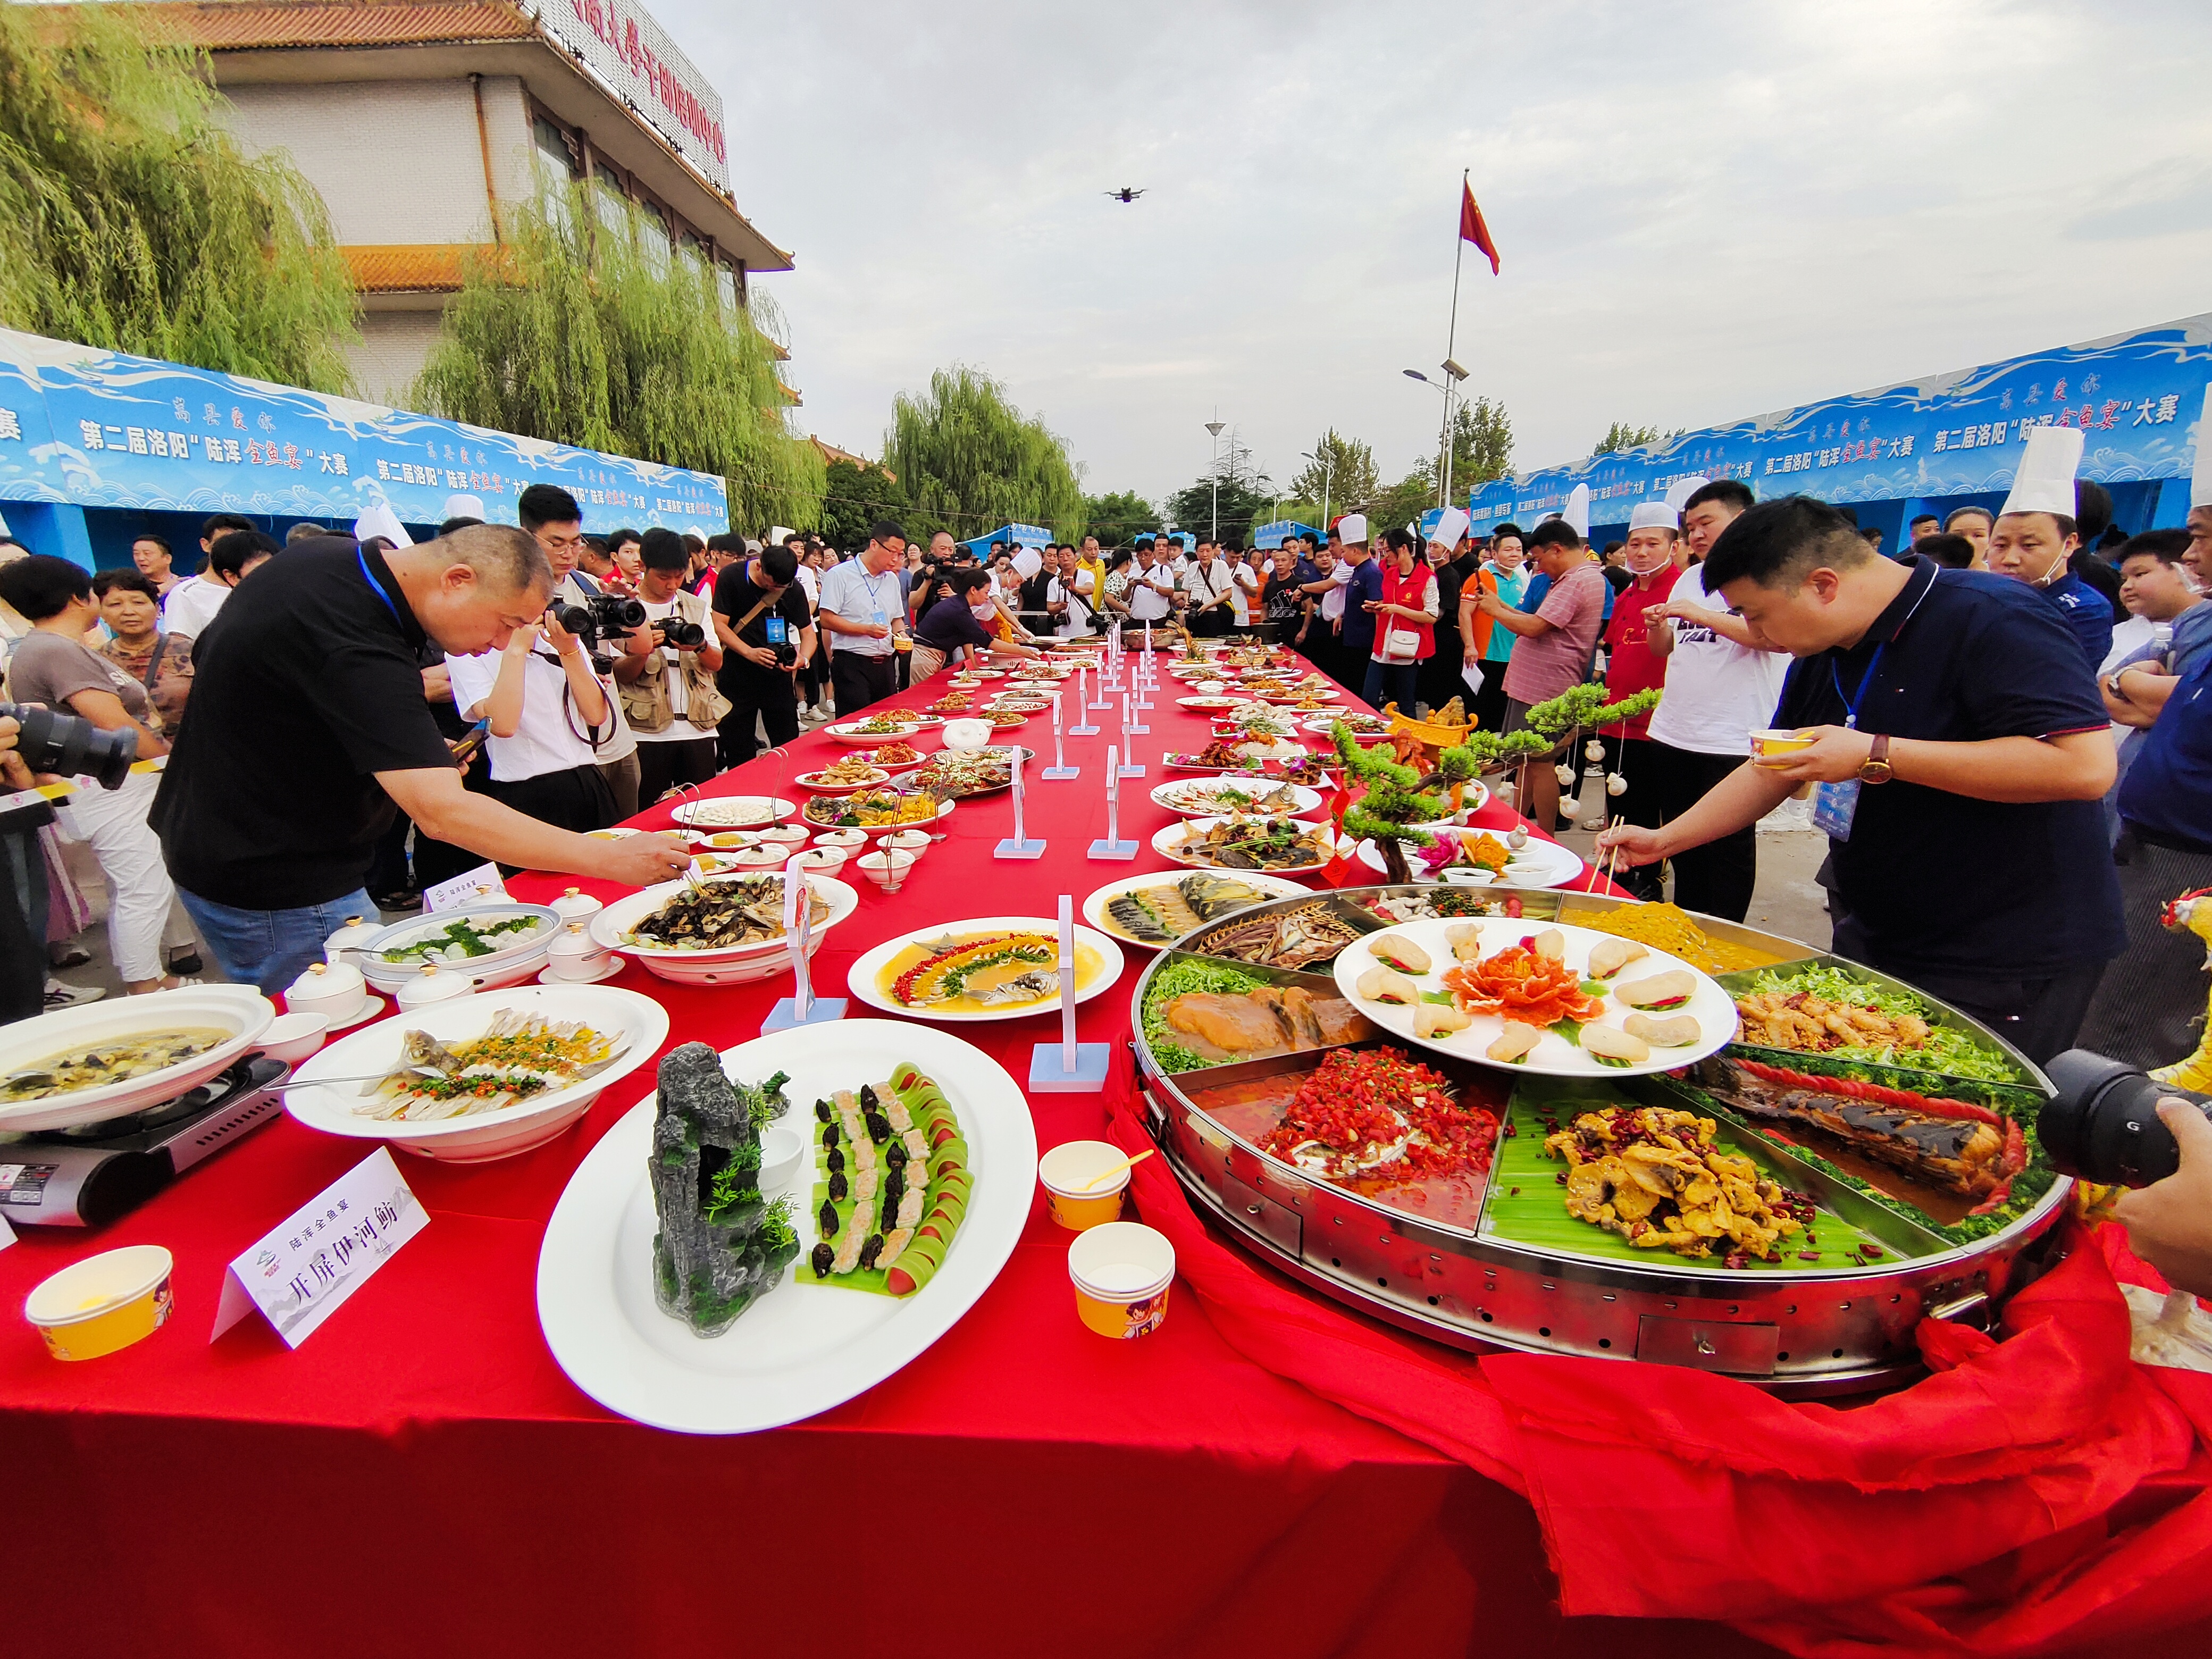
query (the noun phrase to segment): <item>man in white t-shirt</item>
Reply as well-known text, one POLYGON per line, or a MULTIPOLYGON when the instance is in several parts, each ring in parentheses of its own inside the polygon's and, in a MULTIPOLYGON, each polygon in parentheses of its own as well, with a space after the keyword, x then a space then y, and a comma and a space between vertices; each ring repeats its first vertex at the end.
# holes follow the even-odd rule
POLYGON ((726 706, 709 690, 724 659, 707 600, 684 590, 690 552, 677 532, 655 526, 641 538, 638 596, 659 648, 648 659, 623 658, 614 669, 638 744, 641 803, 651 805, 670 789, 684 784, 705 784, 717 773, 717 722, 726 706))
POLYGON ((1235 623, 1231 607, 1235 581, 1230 564, 1210 538, 1200 537, 1195 553, 1181 573, 1179 583, 1185 602, 1184 620, 1193 634, 1201 637, 1225 635, 1235 623))
MULTIPOLYGON (((1752 505, 1751 491, 1741 483, 1726 479, 1705 483, 1687 497, 1683 511, 1685 540, 1698 562, 1675 583, 1667 604, 1647 611, 1649 649, 1667 662, 1662 702, 1650 717, 1651 763, 1662 823, 1681 817, 1741 765, 1750 752, 1749 732, 1770 726, 1790 661, 1786 654, 1754 647, 1747 624, 1731 615, 1726 599, 1706 592, 1701 561, 1722 529, 1752 505)), ((1758 878, 1756 827, 1753 826, 1674 857, 1674 902, 1682 908, 1742 921, 1758 878)))
POLYGON ((1093 573, 1084 566, 1075 547, 1069 545, 1059 549, 1058 567, 1046 590, 1046 609, 1055 617, 1054 634, 1064 639, 1090 633, 1093 608, 1093 573))
POLYGON ((222 532, 216 537, 201 573, 173 586, 162 609, 166 631, 180 637, 197 638, 212 623, 223 602, 247 574, 279 551, 278 543, 265 533, 249 529, 222 532))
POLYGON ((1157 626, 1164 623, 1172 612, 1172 597, 1176 589, 1176 580, 1171 571, 1161 561, 1158 549, 1139 542, 1136 552, 1137 568, 1129 580, 1126 594, 1130 620, 1140 627, 1148 621, 1157 626))

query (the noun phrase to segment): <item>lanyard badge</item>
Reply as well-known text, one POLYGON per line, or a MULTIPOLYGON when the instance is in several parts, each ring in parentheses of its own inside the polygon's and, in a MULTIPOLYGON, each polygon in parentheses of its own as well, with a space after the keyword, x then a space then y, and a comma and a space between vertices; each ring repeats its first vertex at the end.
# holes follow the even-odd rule
MULTIPOLYGON (((1858 778, 1821 783, 1814 788, 1812 815, 1814 824, 1838 842, 1849 842, 1863 787, 1858 778)), ((1854 696, 1844 698, 1833 659, 1830 659, 1832 676, 1838 698, 1846 707, 1845 728, 1856 730, 1860 708, 1875 680, 1887 642, 1878 644, 1854 696)))

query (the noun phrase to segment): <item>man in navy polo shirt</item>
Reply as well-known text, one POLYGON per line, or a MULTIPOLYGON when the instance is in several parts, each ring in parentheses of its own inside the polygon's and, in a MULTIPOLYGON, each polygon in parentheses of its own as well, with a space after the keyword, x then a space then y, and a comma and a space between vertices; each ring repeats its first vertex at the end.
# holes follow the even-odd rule
POLYGON ((2162 925, 2164 906, 2177 897, 2212 886, 2212 653, 2207 653, 2175 684, 2133 757, 2118 796, 2121 830, 2114 848, 2128 938, 2127 950, 2107 968, 2081 1031, 2081 1044, 2130 1064, 2147 1067, 2172 1064, 2194 1049, 2205 1007, 2204 946, 2192 933, 2168 932, 2162 925))
POLYGON ((1906 981, 1978 1018, 2038 1062, 2070 1045, 2105 965, 2126 941, 2099 803, 2116 772, 2106 718, 2076 642, 2058 614, 2021 583, 1917 560, 1910 566, 1877 556, 1837 510, 1808 497, 1790 497, 1755 506, 1732 523, 1710 550, 1705 575, 1762 644, 1795 656, 1772 725, 1812 736, 1808 748, 1745 763, 1682 817, 1656 830, 1626 825, 1598 837, 1636 863, 1648 863, 1754 823, 1803 782, 1821 784, 1815 816, 1832 834, 1837 890, 1846 915, 1837 927, 1834 950, 1906 981))
POLYGON ((1339 527, 1347 565, 1339 567, 1345 593, 1338 640, 1337 679, 1356 696, 1364 692, 1367 666, 1375 642, 1376 617, 1366 606, 1381 599, 1382 575, 1378 562, 1369 556, 1367 521, 1363 514, 1348 514, 1340 520, 1339 527))

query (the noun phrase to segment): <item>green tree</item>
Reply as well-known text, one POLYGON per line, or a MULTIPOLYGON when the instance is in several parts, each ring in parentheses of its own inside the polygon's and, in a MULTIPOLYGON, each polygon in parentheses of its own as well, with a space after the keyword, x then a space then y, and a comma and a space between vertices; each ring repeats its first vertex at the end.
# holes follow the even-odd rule
POLYGON ((865 546, 873 524, 884 518, 897 520, 912 534, 915 527, 905 523, 909 504, 899 483, 883 469, 839 459, 826 468, 820 522, 816 527, 835 547, 849 551, 865 546))
POLYGON ((0 4, 0 323, 34 333, 325 392, 352 388, 343 348, 356 334, 356 301, 350 273, 335 246, 320 197, 283 156, 247 157, 223 125, 209 61, 198 50, 149 38, 132 7, 94 4, 62 9, 0 4))
POLYGON ((727 480, 732 524, 759 532, 775 524, 811 530, 820 520, 825 469, 818 450, 792 430, 765 325, 776 324, 765 296, 756 295, 752 313, 727 311, 703 262, 668 253, 665 227, 601 191, 595 204, 580 184, 512 212, 508 241, 471 255, 432 355, 410 395, 428 411, 506 431, 723 476, 727 480))
POLYGON ((1079 482, 1062 441, 1036 417, 1024 416, 1008 401, 1004 386, 978 370, 957 364, 933 374, 927 393, 902 393, 894 400, 892 428, 886 437, 884 463, 896 473, 911 506, 907 527, 910 535, 925 537, 941 528, 964 540, 1012 521, 1042 525, 1063 538, 1079 534, 1085 508, 1079 482))
MULTIPOLYGON (((1449 494, 1453 501, 1463 501, 1468 493, 1482 483, 1506 475, 1511 469, 1512 432, 1510 420, 1502 404, 1482 396, 1454 408, 1449 494)), ((1432 454, 1424 457, 1412 474, 1425 482, 1428 507, 1437 506, 1437 457, 1432 454)))
POLYGON ((1615 420, 1592 451, 1593 454, 1614 453, 1682 434, 1682 428, 1663 433, 1656 425, 1636 425, 1615 420))
POLYGON ((1085 533, 1096 536, 1103 546, 1114 546, 1133 540, 1137 535, 1158 531, 1164 526, 1158 511, 1149 501, 1131 490, 1085 497, 1085 533))
POLYGON ((1437 507, 1434 462, 1433 459, 1416 467, 1397 483, 1378 491, 1365 508, 1372 537, 1378 537, 1384 530, 1412 523, 1417 526, 1421 514, 1437 507))
POLYGON ((1320 436, 1310 453, 1313 458, 1291 481, 1289 491, 1299 504, 1323 504, 1329 517, 1366 507, 1381 490, 1380 477, 1371 447, 1361 441, 1342 437, 1332 427, 1320 436))
POLYGON ((1206 473, 1169 500, 1170 516, 1176 526, 1198 534, 1211 534, 1218 526, 1219 539, 1230 544, 1249 544, 1252 526, 1271 519, 1276 501, 1265 474, 1254 474, 1247 471, 1232 471, 1225 465, 1220 474, 1206 473))

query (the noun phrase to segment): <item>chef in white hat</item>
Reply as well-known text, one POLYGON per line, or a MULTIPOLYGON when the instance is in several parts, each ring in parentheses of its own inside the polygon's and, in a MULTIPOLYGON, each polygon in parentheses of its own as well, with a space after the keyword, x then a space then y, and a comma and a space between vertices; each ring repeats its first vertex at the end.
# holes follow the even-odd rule
POLYGON ((1987 562, 1990 571, 2029 583, 2057 608, 2079 641, 2094 672, 2110 652, 2113 618, 2110 601, 2072 571, 2069 562, 2080 544, 2075 520, 2075 477, 2084 446, 2084 434, 2077 428, 2038 426, 2028 429, 2027 441, 2013 485, 1991 531, 1987 562))
MULTIPOLYGON (((1607 700, 1614 702, 1665 684, 1668 659, 1653 649, 1653 636, 1671 634, 1662 611, 1683 572, 1674 559, 1680 541, 1678 514, 1662 499, 1638 502, 1632 513, 1621 556, 1632 581, 1618 593, 1606 631, 1607 700)), ((1649 736, 1649 714, 1595 733, 1607 750, 1607 797, 1629 823, 1656 828, 1662 822, 1656 746, 1649 736)), ((1656 866, 1622 872, 1619 884, 1642 900, 1663 898, 1661 872, 1656 866)), ((1605 811, 1601 810, 1595 827, 1603 827, 1605 811)))
POLYGON ((1370 528, 1365 514, 1348 514, 1340 519, 1335 527, 1340 542, 1340 555, 1331 579, 1335 592, 1323 597, 1322 615, 1330 615, 1330 599, 1341 600, 1334 618, 1334 659, 1325 665, 1332 677, 1356 696, 1364 690, 1368 664, 1374 644, 1376 617, 1365 606, 1380 599, 1382 580, 1380 567, 1370 555, 1370 528))
POLYGON ((1419 699, 1431 708, 1441 707, 1455 696, 1466 696, 1462 681, 1462 652, 1450 648, 1460 625, 1460 600, 1466 574, 1458 557, 1471 520, 1465 509, 1448 507, 1440 514, 1426 540, 1426 557, 1437 581, 1437 649, 1423 662, 1419 683, 1419 699))

